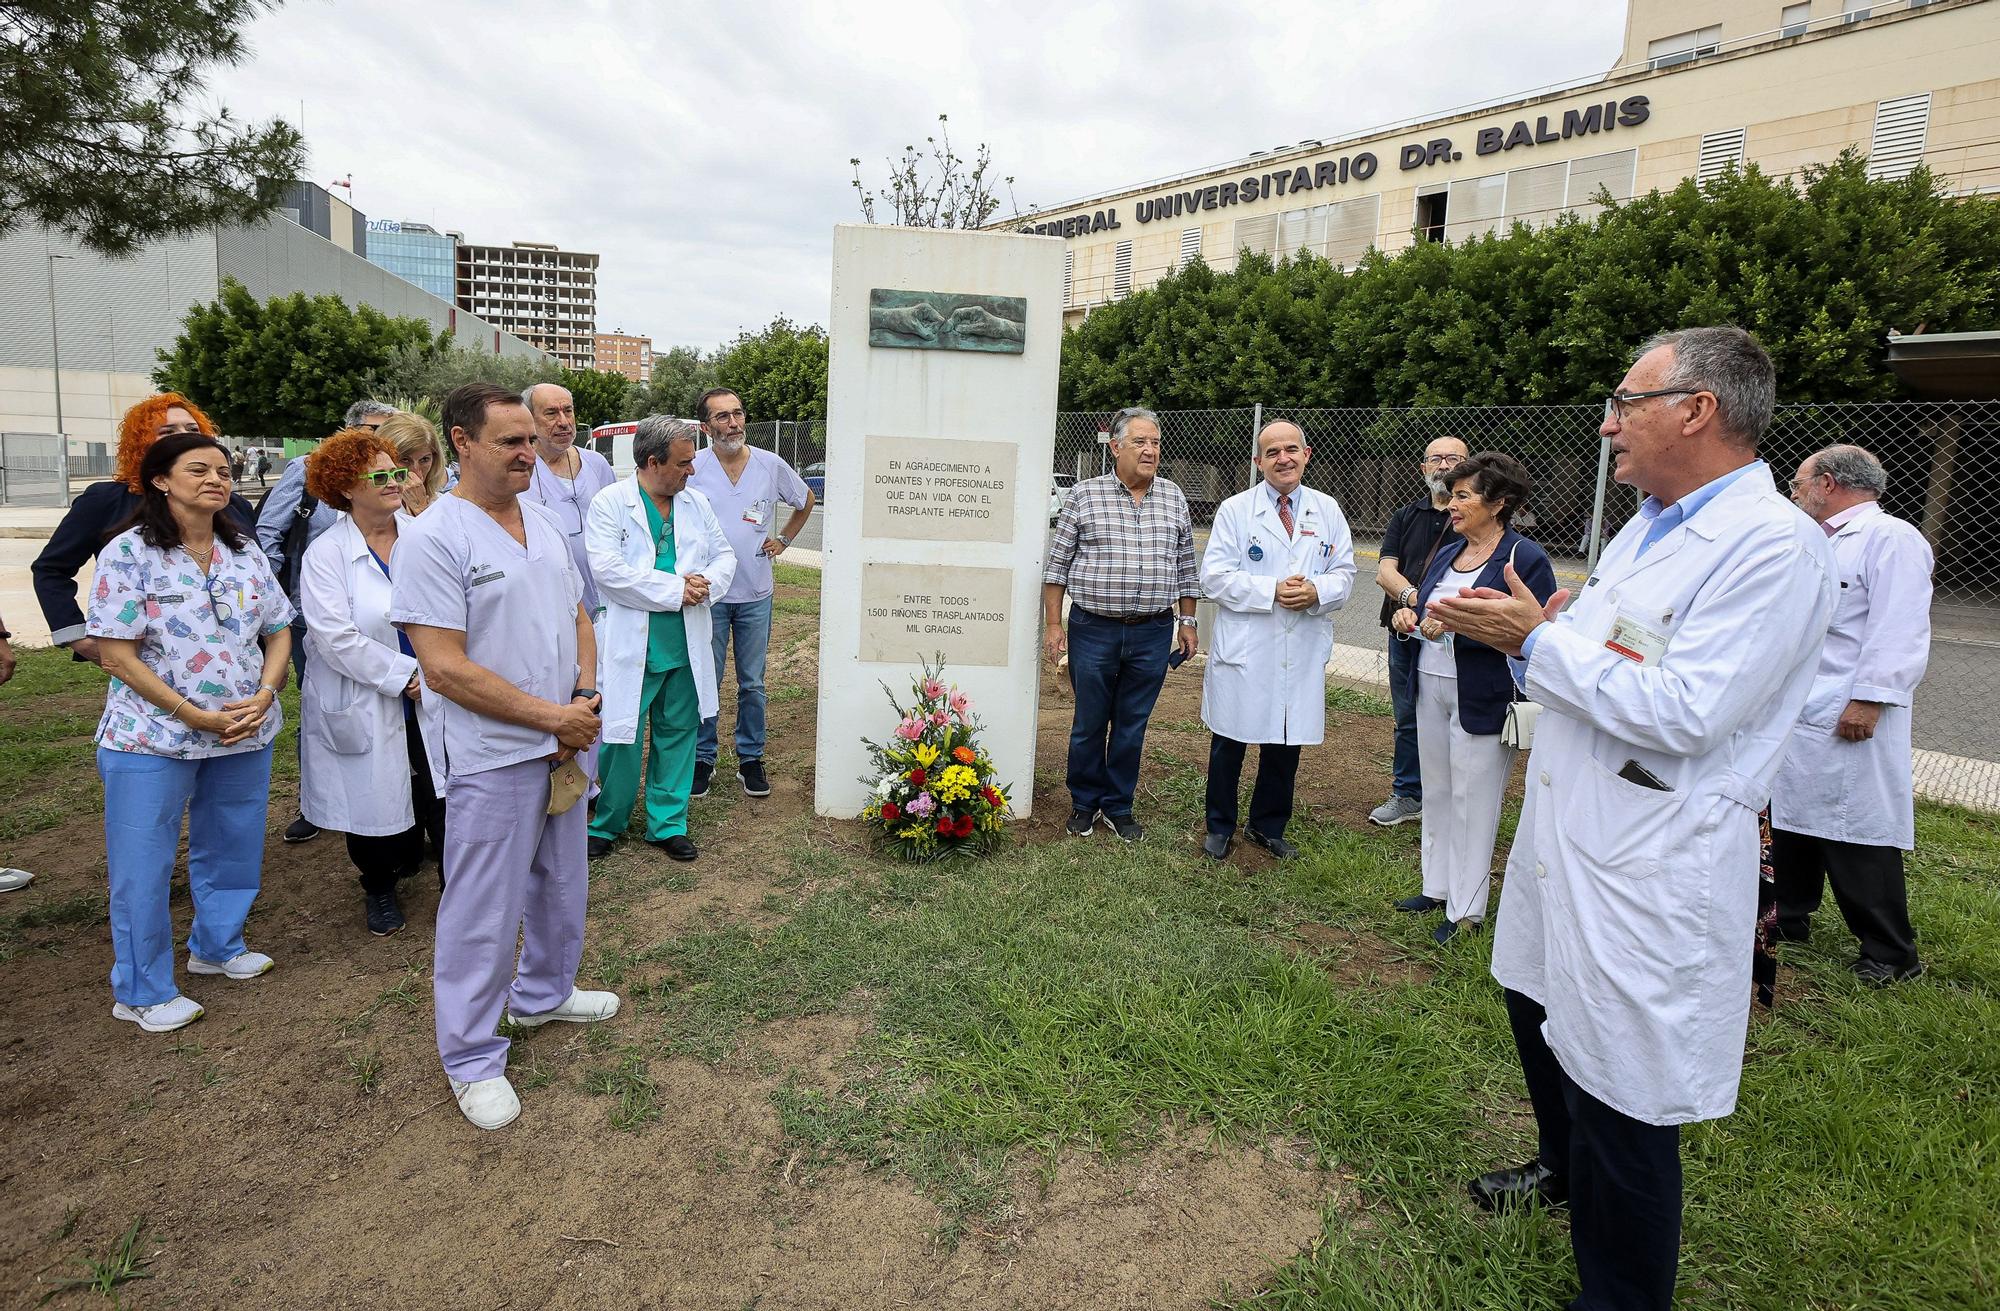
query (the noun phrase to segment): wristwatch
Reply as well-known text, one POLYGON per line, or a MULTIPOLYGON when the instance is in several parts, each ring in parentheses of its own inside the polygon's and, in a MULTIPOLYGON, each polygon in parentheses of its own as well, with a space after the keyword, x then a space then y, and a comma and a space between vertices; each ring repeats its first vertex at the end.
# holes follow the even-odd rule
POLYGON ((1177 624, 1181 626, 1192 627, 1197 627, 1197 617, 1190 615, 1177 616, 1177 624))
POLYGON ((1410 607, 1413 603, 1418 590, 1413 586, 1406 586, 1398 596, 1398 604, 1402 607, 1410 607))
POLYGON ((589 699, 599 695, 598 689, 587 687, 578 687, 572 690, 572 700, 579 698, 589 699))
POLYGON ((783 547, 788 548, 793 542, 791 537, 781 533, 776 536, 776 539, 783 547))

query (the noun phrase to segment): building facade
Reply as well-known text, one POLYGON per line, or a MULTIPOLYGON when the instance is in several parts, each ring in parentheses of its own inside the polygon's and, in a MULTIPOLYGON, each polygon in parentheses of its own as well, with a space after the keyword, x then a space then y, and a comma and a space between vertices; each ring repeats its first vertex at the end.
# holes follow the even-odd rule
POLYGON ((635 383, 649 383, 652 365, 652 343, 649 337, 619 332, 595 334, 595 367, 601 371, 616 373, 635 383))
MULTIPOLYGON (((462 347, 512 356, 537 357, 537 348, 376 265, 287 218, 275 217, 259 223, 223 228, 149 244, 128 258, 114 259, 85 250, 61 234, 28 224, 0 237, 0 432, 56 433, 56 363, 60 363, 62 429, 77 443, 115 442, 118 420, 126 408, 156 390, 150 376, 159 350, 173 345, 189 307, 217 299, 224 278, 241 283, 260 300, 293 292, 338 294, 351 306, 370 306, 387 315, 422 318, 437 330, 451 330, 462 347)), ((261 434, 230 434, 255 441, 261 434)))
POLYGON ((366 223, 367 257, 371 262, 416 285, 431 295, 447 302, 455 302, 457 234, 438 231, 427 224, 393 220, 371 220, 366 223))
POLYGON ((1059 237, 1066 242, 1066 319, 1156 282, 1195 256, 1226 270, 1247 250, 1280 259, 1304 250, 1350 267, 1371 247, 1391 253, 1423 240, 1465 240, 1517 222, 1542 226, 1564 212, 1594 214, 1601 191, 1620 200, 1752 163, 1782 177, 1856 147, 1869 154, 1871 175, 1896 179, 1924 163, 1957 195, 2000 192, 2000 4, 1992 0, 1630 0, 1621 62, 1600 80, 1525 95, 1475 111, 1384 129, 1336 142, 1308 140, 1184 175, 1120 189, 998 223, 993 227, 1059 237))
POLYGON ((514 241, 509 247, 461 243, 457 245, 455 301, 462 309, 492 321, 550 354, 568 368, 587 369, 595 367, 595 320, 598 255, 562 250, 551 244, 514 241))
POLYGON ((366 216, 325 188, 307 181, 296 180, 288 184, 280 202, 279 216, 303 227, 347 252, 365 257, 368 253, 368 223, 366 216))

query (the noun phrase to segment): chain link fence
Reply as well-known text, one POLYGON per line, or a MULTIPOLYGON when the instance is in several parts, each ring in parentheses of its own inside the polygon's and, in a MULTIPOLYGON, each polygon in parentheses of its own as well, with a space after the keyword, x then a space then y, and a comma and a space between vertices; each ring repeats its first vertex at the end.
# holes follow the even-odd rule
MULTIPOLYGON (((1515 525, 1549 550, 1566 585, 1580 584, 1599 547, 1637 511, 1639 495, 1610 481, 1597 433, 1602 411, 1597 406, 1316 409, 1262 405, 1245 408, 1162 412, 1162 474, 1184 488, 1201 534, 1220 502, 1254 484, 1253 436, 1264 423, 1283 418, 1301 425, 1313 452, 1305 481, 1339 500, 1354 533, 1360 573, 1353 600, 1336 620, 1337 665, 1341 673, 1366 681, 1386 679, 1386 659, 1372 579, 1380 535, 1394 509, 1421 495, 1418 464, 1424 445, 1438 436, 1458 435, 1475 451, 1499 449, 1523 460, 1536 487, 1515 525)), ((1990 546, 2000 535, 2000 505, 1977 492, 1967 475, 2000 452, 2000 402, 1892 402, 1780 406, 1761 449, 1782 486, 1808 454, 1840 442, 1865 446, 1881 459, 1890 475, 1884 509, 1920 527, 1935 552, 1932 656, 1913 708, 1918 791, 1929 798, 2000 811, 2000 557, 1990 546)), ((1051 492, 1110 470, 1109 412, 1069 412, 1058 415, 1051 492)))
POLYGON ((69 483, 71 476, 67 443, 57 434, 0 432, 0 506, 66 506, 70 497, 69 483))

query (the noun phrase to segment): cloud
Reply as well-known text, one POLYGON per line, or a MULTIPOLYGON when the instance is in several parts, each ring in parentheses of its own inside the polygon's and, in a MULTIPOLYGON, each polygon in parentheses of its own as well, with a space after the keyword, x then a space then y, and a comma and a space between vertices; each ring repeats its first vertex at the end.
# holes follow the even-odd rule
POLYGON ((1616 62, 1624 18, 1617 8, 1529 0, 1507 5, 1276 2, 1234 10, 1171 0, 1149 6, 1050 3, 835 6, 561 4, 304 0, 260 17, 247 32, 252 57, 212 79, 217 96, 241 116, 299 120, 301 99, 315 182, 353 174, 355 205, 371 217, 425 221, 487 244, 529 239, 599 253, 599 326, 651 334, 658 346, 711 346, 780 315, 824 323, 829 303, 831 226, 860 219, 849 157, 877 187, 905 144, 922 144, 946 112, 954 146, 968 158, 983 140, 1021 206, 1050 205, 1310 138, 1325 140, 1600 71, 1616 62))

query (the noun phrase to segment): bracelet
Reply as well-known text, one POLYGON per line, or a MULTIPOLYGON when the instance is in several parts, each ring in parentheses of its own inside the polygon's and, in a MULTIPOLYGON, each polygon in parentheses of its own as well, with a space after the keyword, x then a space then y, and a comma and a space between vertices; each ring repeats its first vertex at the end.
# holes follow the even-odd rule
POLYGON ((279 689, 271 685, 260 684, 258 690, 268 692, 276 699, 279 694, 279 689))
POLYGON ((186 705, 189 701, 189 697, 183 696, 177 705, 167 712, 170 718, 177 718, 178 710, 186 705))

